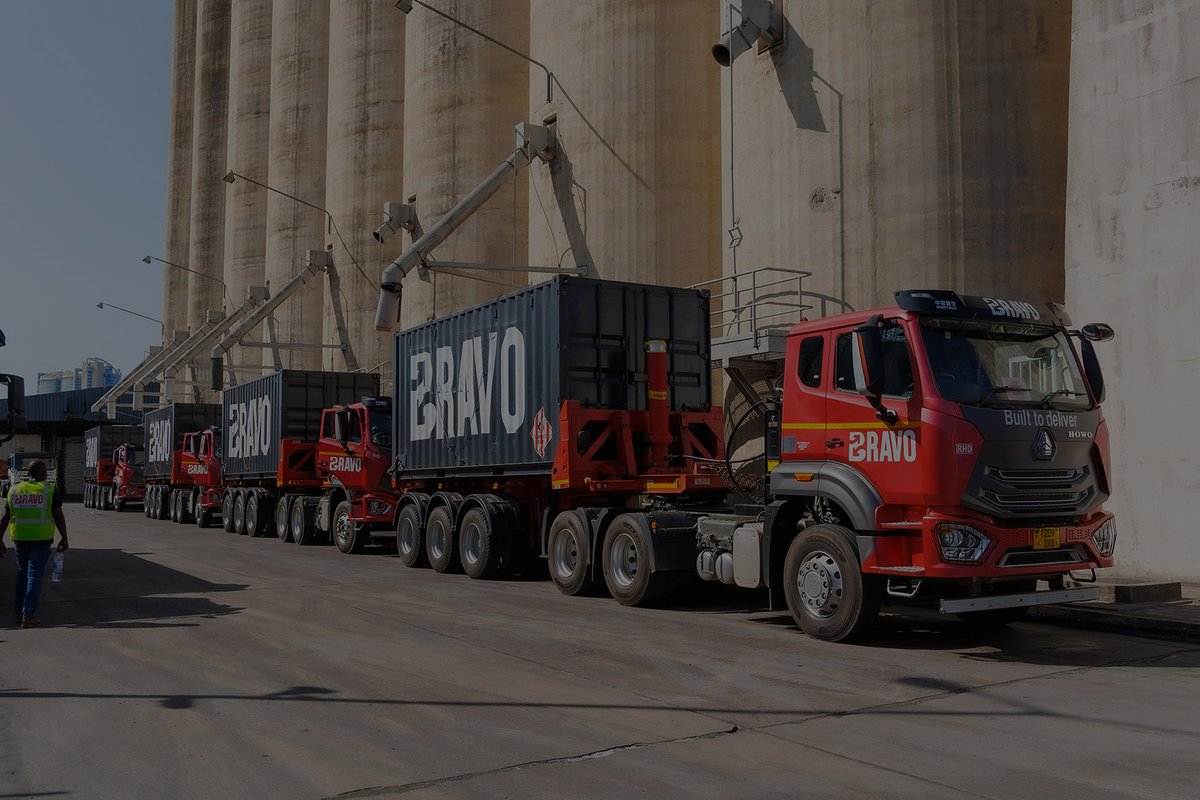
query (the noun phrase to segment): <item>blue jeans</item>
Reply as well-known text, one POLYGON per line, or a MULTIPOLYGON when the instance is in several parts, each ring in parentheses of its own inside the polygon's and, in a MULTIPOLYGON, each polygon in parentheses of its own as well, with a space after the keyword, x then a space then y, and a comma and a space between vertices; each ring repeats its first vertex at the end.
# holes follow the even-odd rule
POLYGON ((52 539, 41 541, 15 541, 16 563, 15 598, 14 607, 17 616, 32 617, 36 611, 46 566, 52 551, 52 539))

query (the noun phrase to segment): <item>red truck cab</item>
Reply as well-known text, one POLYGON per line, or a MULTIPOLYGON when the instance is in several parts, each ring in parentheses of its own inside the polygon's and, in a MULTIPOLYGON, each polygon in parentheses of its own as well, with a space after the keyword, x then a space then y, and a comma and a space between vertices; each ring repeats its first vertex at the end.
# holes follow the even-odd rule
POLYGON ((317 506, 317 527, 328 532, 341 552, 359 552, 375 537, 395 540, 394 520, 397 496, 390 487, 391 445, 392 426, 390 397, 363 397, 361 402, 324 409, 316 456, 316 470, 326 489, 317 506))
POLYGON ((114 450, 111 462, 100 461, 98 473, 104 475, 106 467, 111 471, 112 497, 112 506, 119 512, 124 511, 129 503, 144 503, 145 490, 144 454, 141 446, 133 444, 124 444, 114 450))
POLYGON ((1067 572, 1112 566, 1116 532, 1113 516, 1102 509, 1111 487, 1107 429, 1099 406, 1104 383, 1090 342, 1111 338, 1111 328, 1098 324, 1075 331, 1061 307, 961 296, 946 291, 897 292, 898 306, 801 322, 790 331, 785 364, 779 465, 773 469, 766 532, 777 536, 775 563, 785 562, 777 579, 801 628, 822 638, 840 639, 853 634, 883 599, 941 598, 941 610, 981 619, 1006 617, 1034 603, 1079 599, 1062 588, 1067 572), (840 563, 854 553, 862 574, 851 587, 840 563), (816 524, 793 539, 779 535, 804 520, 816 524), (1034 593, 1039 578, 1049 580, 1053 592, 1034 593))
POLYGON ((211 526, 214 516, 220 513, 222 502, 223 490, 220 455, 220 427, 212 426, 204 430, 185 434, 183 446, 179 458, 180 477, 191 481, 193 485, 190 495, 190 513, 197 526, 203 528, 211 526))

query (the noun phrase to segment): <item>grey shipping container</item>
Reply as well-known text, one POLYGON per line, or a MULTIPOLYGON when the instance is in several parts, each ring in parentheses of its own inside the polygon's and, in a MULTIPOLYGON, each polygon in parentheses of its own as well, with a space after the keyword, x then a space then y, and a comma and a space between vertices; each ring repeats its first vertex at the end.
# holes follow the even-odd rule
POLYGON ((328 407, 356 402, 365 396, 379 395, 379 375, 372 373, 348 373, 284 370, 224 390, 222 400, 225 434, 223 438, 222 468, 225 479, 260 479, 275 476, 279 467, 280 441, 285 438, 314 443, 319 436, 322 411, 328 407))
POLYGON ((153 411, 146 412, 144 416, 145 444, 145 474, 147 479, 169 478, 173 453, 181 448, 185 434, 202 430, 221 423, 220 407, 216 404, 175 403, 153 411))
POLYGON ((97 468, 100 460, 111 459, 112 451, 123 444, 143 445, 143 427, 138 425, 101 425, 84 431, 84 478, 94 480, 97 476, 97 468))
POLYGON ((637 411, 647 409, 645 342, 656 339, 668 342, 668 379, 672 410, 707 410, 711 407, 709 301, 706 291, 567 277, 558 278, 395 335, 393 443, 397 473, 414 478, 456 474, 545 474, 551 469, 559 436, 559 412, 564 401, 575 400, 588 407, 637 411))

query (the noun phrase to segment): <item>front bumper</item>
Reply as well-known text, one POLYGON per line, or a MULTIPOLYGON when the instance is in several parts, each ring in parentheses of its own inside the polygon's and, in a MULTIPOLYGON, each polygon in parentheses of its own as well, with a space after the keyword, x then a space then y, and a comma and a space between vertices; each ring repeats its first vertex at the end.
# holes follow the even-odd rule
POLYGON ((979 597, 944 599, 940 600, 940 612, 945 613, 964 613, 1016 607, 1030 607, 1050 604, 1096 600, 1099 596, 1099 590, 1093 587, 1075 589, 1027 593, 1012 595, 998 595, 979 597))

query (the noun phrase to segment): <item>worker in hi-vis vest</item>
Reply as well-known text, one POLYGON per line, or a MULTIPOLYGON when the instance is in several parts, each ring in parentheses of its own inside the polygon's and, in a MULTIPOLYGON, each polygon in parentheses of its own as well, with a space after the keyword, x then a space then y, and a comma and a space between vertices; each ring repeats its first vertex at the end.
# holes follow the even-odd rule
POLYGON ((2 537, 6 530, 13 541, 16 554, 16 571, 14 608, 16 624, 24 628, 35 627, 39 624, 36 612, 43 577, 51 552, 55 528, 60 534, 58 548, 65 551, 69 547, 61 498, 55 485, 46 483, 47 469, 45 462, 33 461, 29 468, 30 479, 11 487, 0 518, 0 558, 7 552, 2 537))

